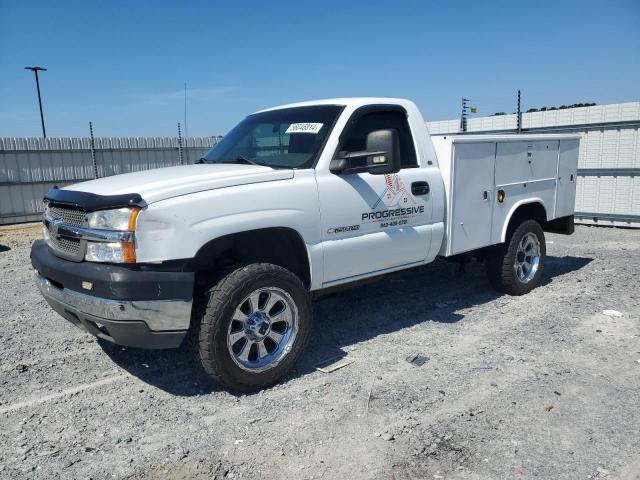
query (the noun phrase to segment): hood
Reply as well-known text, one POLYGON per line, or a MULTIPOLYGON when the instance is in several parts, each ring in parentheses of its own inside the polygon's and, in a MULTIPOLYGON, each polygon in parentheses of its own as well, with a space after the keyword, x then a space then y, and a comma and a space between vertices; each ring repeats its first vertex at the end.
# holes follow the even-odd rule
POLYGON ((198 164, 182 166, 169 167, 117 175, 66 186, 63 190, 68 190, 92 193, 98 195, 116 195, 138 193, 148 204, 169 198, 219 188, 270 181, 291 179, 294 175, 294 170, 276 169, 261 166, 234 164, 198 164))

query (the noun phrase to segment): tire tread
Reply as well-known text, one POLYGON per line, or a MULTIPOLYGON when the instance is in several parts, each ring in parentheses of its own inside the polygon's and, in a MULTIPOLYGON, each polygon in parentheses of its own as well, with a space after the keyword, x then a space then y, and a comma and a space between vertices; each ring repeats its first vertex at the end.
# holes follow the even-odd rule
POLYGON ((529 219, 520 223, 510 236, 505 244, 496 247, 486 260, 486 268, 488 278, 491 284, 495 289, 514 296, 524 295, 532 290, 539 282, 542 273, 546 251, 544 233, 541 226, 537 221, 529 219), (516 279, 513 269, 514 258, 518 243, 522 237, 526 232, 531 232, 537 235, 541 245, 541 256, 539 266, 535 276, 530 282, 523 284, 516 279))
MULTIPOLYGON (((218 325, 224 320, 223 313, 230 305, 234 292, 240 289, 250 288, 250 285, 267 277, 281 276, 294 283, 297 287, 306 292, 305 287, 298 277, 288 270, 276 265, 265 263, 257 263, 238 267, 231 271, 216 282, 201 295, 199 308, 194 323, 199 323, 194 329, 193 337, 195 350, 201 365, 206 373, 216 381, 234 390, 247 392, 270 386, 277 382, 283 375, 273 375, 272 370, 266 371, 272 373, 266 381, 259 385, 246 383, 242 383, 225 369, 221 357, 225 352, 217 352, 218 335, 227 335, 218 325)), ((302 349, 307 344, 310 335, 306 334, 302 339, 302 349)), ((310 327, 304 331, 310 331, 310 327)))

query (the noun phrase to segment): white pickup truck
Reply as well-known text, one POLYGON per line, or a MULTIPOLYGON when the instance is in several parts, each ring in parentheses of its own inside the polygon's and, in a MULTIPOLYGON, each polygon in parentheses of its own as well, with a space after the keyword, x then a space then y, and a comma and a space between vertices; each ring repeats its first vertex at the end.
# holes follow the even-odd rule
POLYGON ((250 391, 270 386, 282 378, 300 357, 311 335, 312 292, 432 262, 437 256, 464 259, 472 255, 485 261, 491 285, 511 295, 523 295, 539 283, 545 259, 545 231, 572 234, 579 137, 575 135, 458 135, 431 139, 420 111, 410 100, 382 98, 345 98, 299 103, 256 112, 242 121, 196 164, 119 175, 50 190, 45 197, 44 240, 34 242, 31 254, 37 284, 48 303, 63 317, 97 337, 122 345, 145 348, 178 348, 188 335, 204 370, 216 380, 237 391, 250 391))

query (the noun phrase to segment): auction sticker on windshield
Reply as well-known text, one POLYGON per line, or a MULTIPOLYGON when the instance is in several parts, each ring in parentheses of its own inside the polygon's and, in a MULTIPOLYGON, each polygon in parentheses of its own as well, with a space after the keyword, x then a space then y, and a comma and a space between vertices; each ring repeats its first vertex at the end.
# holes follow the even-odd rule
POLYGON ((302 133, 306 133, 317 134, 323 126, 323 123, 293 123, 286 130, 285 134, 302 133))

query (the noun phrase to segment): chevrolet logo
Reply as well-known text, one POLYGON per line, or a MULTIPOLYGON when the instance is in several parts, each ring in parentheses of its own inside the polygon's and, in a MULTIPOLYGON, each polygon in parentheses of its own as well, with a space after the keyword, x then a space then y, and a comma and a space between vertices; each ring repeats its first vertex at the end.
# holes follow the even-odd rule
POLYGON ((53 219, 49 224, 49 230, 51 235, 57 238, 59 237, 59 233, 58 232, 59 226, 62 222, 62 220, 58 219, 53 219))

